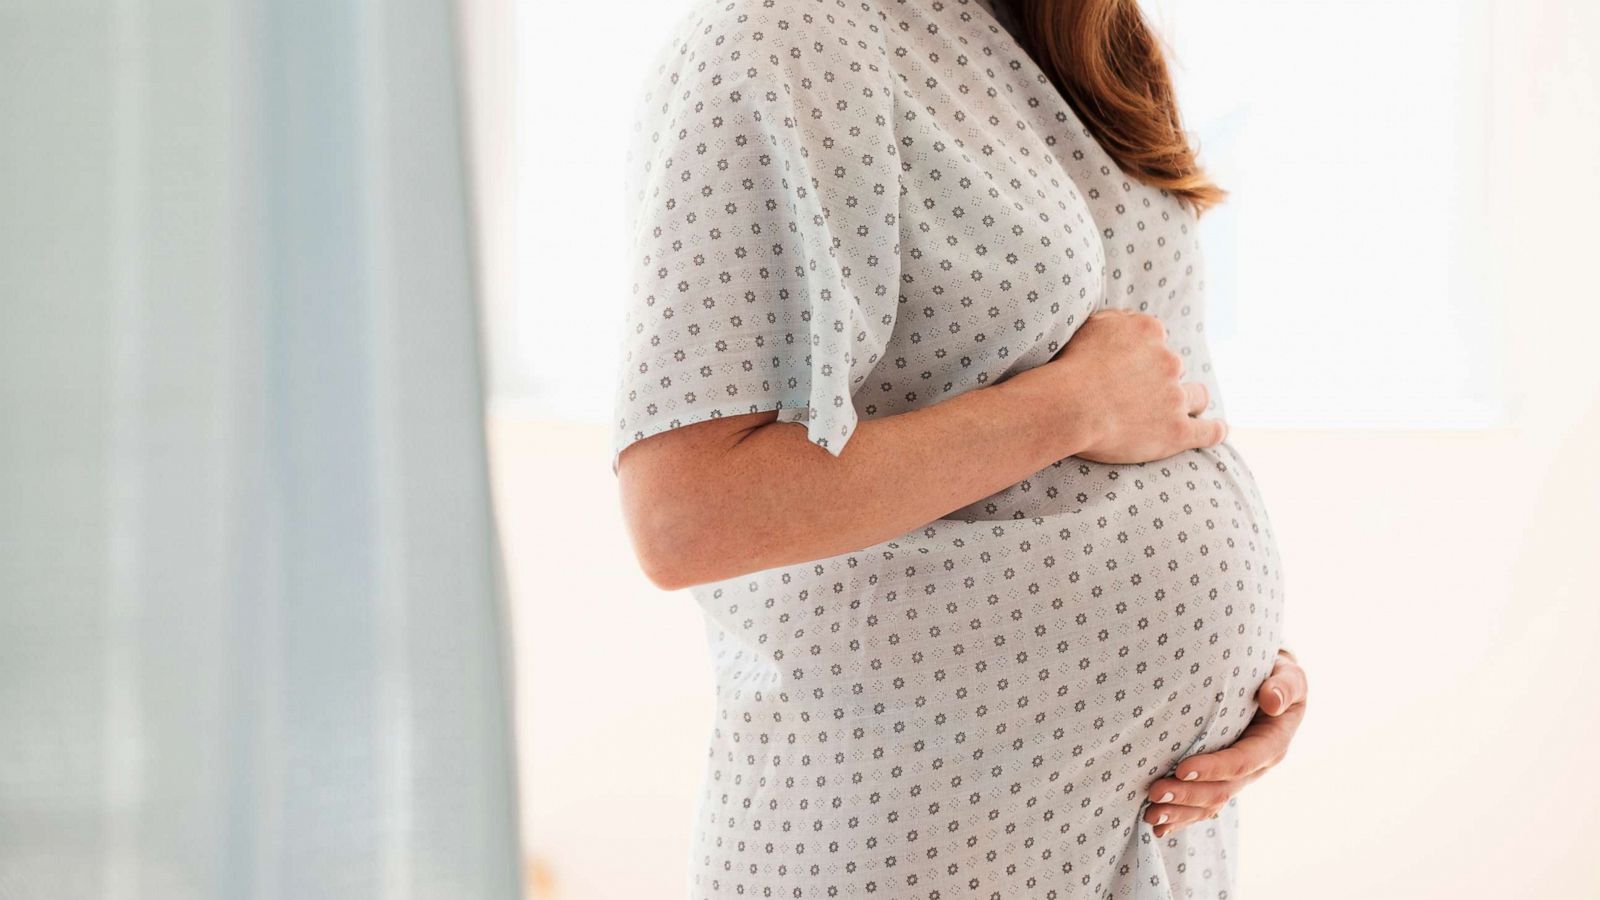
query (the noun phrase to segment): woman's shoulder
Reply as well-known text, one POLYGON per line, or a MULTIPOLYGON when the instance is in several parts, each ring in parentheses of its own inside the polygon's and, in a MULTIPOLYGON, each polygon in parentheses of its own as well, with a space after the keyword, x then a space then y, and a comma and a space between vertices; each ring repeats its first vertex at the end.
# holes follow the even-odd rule
POLYGON ((640 87, 636 117, 644 131, 658 123, 690 114, 698 118, 710 114, 710 107, 726 107, 725 111, 763 107, 769 112, 790 105, 790 98, 803 94, 812 101, 864 107, 881 105, 893 91, 893 77, 876 0, 861 0, 844 9, 837 0, 692 0, 656 55, 640 87))
POLYGON ((875 63, 886 54, 885 34, 887 17, 879 7, 881 0, 864 0, 843 4, 835 0, 691 0, 671 41, 682 54, 776 53, 797 60, 805 50, 835 53, 875 63))

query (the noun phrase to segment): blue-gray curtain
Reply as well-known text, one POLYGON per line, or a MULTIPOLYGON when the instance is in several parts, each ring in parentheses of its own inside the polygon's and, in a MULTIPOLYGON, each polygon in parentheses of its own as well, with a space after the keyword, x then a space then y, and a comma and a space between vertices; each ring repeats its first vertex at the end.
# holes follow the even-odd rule
POLYGON ((0 898, 504 898, 518 895, 517 835, 506 638, 489 501, 453 11, 447 0, 0 0, 0 898))

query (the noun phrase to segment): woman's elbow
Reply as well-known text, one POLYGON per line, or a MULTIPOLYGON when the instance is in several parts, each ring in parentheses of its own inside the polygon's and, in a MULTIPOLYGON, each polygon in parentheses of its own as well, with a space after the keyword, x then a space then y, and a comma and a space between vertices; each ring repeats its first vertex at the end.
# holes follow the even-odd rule
POLYGON ((737 572, 719 564, 707 551, 718 543, 697 530, 680 528, 657 528, 646 526, 634 529, 633 542, 636 558, 645 577, 655 586, 665 591, 674 591, 735 576, 737 572))
POLYGON ((698 557, 712 543, 696 523, 696 513, 664 486, 652 485, 648 479, 628 478, 625 472, 621 486, 623 517, 635 557, 641 571, 652 584, 665 591, 675 591, 714 579, 714 575, 706 571, 707 561, 698 557))
POLYGON ((654 539, 641 539, 636 536, 634 542, 635 555, 642 572, 650 583, 664 591, 675 591, 690 587, 701 582, 689 572, 682 554, 654 539))
POLYGON ((776 415, 763 413, 708 420, 653 436, 623 449, 618 460, 619 485, 624 516, 638 563, 648 580, 661 589, 671 591, 731 578, 757 567, 741 567, 744 558, 756 552, 737 512, 743 504, 737 492, 721 490, 715 479, 725 477, 726 467, 716 455, 734 442, 733 436, 760 424, 752 420, 776 415))

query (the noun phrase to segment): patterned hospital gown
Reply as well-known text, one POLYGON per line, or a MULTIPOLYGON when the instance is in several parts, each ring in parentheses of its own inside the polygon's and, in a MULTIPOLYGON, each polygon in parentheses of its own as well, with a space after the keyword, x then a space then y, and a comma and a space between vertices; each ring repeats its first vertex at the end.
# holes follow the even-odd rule
MULTIPOLYGON (((1234 898, 1238 805, 1159 839, 1141 818, 1150 784, 1187 756, 1230 745, 1257 710, 1253 696, 1281 645, 1282 587, 1271 529, 1248 466, 1227 442, 1142 464, 1109 465, 1067 457, 1004 490, 876 546, 693 587, 707 626, 718 693, 691 858, 692 896, 782 898, 1234 898)), ((832 455, 844 451, 858 422, 922 408, 1049 361, 1096 308, 1136 309, 1161 318, 1191 380, 1203 380, 1222 415, 1203 325, 1204 272, 1193 214, 1168 193, 1124 176, 1008 30, 1009 20, 984 0, 699 0, 664 46, 640 103, 628 170, 633 245, 613 455, 636 440, 713 417, 774 410, 832 455)))

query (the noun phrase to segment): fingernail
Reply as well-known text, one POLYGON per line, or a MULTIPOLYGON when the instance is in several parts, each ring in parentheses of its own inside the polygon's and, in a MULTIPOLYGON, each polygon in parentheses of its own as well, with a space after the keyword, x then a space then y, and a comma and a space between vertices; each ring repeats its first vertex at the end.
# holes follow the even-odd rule
POLYGON ((1286 704, 1286 699, 1285 695, 1281 689, 1277 687, 1272 688, 1272 692, 1278 696, 1278 706, 1277 708, 1281 710, 1286 704))
POLYGON ((1167 814, 1161 814, 1155 824, 1158 825, 1164 824, 1168 821, 1169 817, 1167 814))
POLYGON ((1197 770, 1195 770, 1182 777, 1182 780, 1186 781, 1190 781, 1194 780, 1200 776, 1197 770))
POLYGON ((1172 791, 1167 791, 1155 802, 1160 803, 1167 803, 1174 799, 1174 795, 1172 791))

